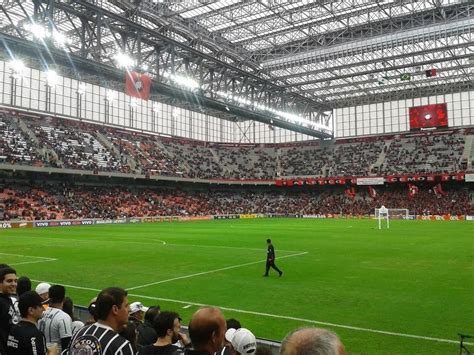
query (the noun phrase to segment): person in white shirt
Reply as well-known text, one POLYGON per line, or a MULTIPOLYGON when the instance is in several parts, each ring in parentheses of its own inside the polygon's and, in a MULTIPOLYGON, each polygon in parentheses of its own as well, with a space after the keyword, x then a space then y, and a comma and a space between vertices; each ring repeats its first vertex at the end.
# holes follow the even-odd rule
POLYGON ((58 353, 61 353, 62 349, 66 349, 68 346, 72 336, 72 320, 70 316, 62 310, 65 294, 65 290, 64 286, 58 285, 54 285, 49 288, 49 305, 48 309, 44 311, 42 319, 39 321, 38 326, 45 336, 47 343, 56 343, 58 348, 58 353))

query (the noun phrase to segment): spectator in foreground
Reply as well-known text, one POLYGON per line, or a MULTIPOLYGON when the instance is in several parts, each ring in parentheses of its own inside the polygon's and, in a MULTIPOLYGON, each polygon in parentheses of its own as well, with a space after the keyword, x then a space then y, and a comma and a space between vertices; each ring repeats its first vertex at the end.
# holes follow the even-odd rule
POLYGON ((143 322, 144 318, 145 312, 147 312, 149 308, 144 306, 141 302, 134 302, 130 304, 129 309, 129 321, 136 323, 137 326, 143 322))
POLYGON ((233 355, 247 355, 245 354, 252 355, 256 353, 257 347, 256 337, 254 335, 251 331, 245 328, 240 328, 233 332, 230 340, 232 352, 233 355))
POLYGON ((330 331, 324 329, 311 327, 304 327, 295 330, 289 333, 282 342, 280 350, 280 355, 304 355, 308 354, 321 355, 345 355, 345 349, 342 343, 336 334, 330 331))
POLYGON ((89 303, 88 309, 90 317, 86 320, 85 324, 88 325, 95 323, 98 319, 97 316, 96 307, 96 303, 97 297, 95 297, 91 299, 89 303))
POLYGON ((84 326, 84 323, 78 319, 74 316, 74 306, 73 301, 70 297, 65 297, 63 305, 63 311, 69 315, 71 317, 72 321, 72 335, 74 335, 78 330, 84 326))
POLYGON ((46 342, 45 336, 37 327, 37 322, 42 316, 43 310, 42 303, 42 299, 35 291, 25 291, 19 298, 19 306, 20 314, 22 318, 18 324, 13 326, 8 337, 7 350, 9 355, 23 355, 27 354, 44 355, 47 353, 46 342))
POLYGON ((32 287, 31 281, 28 277, 24 276, 18 278, 17 285, 17 293, 18 297, 22 295, 24 293, 28 291, 31 291, 31 287, 32 287))
POLYGON ((64 286, 58 285, 54 285, 49 288, 49 305, 48 309, 44 311, 42 319, 38 322, 39 328, 43 333, 48 343, 56 343, 58 348, 58 353, 67 348, 72 336, 72 320, 70 316, 62 310, 66 291, 64 286))
POLYGON ((160 306, 150 306, 148 310, 146 311, 143 324, 139 325, 137 330, 138 334, 138 339, 137 341, 138 347, 146 346, 155 343, 158 337, 153 324, 154 320, 160 313, 160 306))
POLYGON ((0 268, 0 354, 6 354, 6 349, 7 337, 13 325, 17 324, 19 321, 19 314, 18 316, 15 309, 17 282, 17 277, 15 269, 9 267, 0 268))
POLYGON ((38 294, 43 300, 43 307, 45 310, 49 307, 48 303, 49 299, 49 289, 51 286, 50 284, 45 282, 41 282, 36 286, 35 290, 38 294))
POLYGON ((170 355, 179 350, 178 346, 174 345, 178 340, 185 344, 185 346, 189 346, 191 342, 186 335, 180 332, 181 326, 181 319, 178 313, 165 311, 160 313, 153 322, 154 328, 158 337, 155 343, 151 345, 145 346, 139 350, 139 355, 170 355))
POLYGON ((189 333, 194 350, 187 350, 186 355, 203 355, 207 354, 212 355, 216 352, 221 350, 224 346, 224 340, 226 329, 226 321, 220 309, 212 307, 204 307, 195 312, 189 324, 189 333))
POLYGON ((112 287, 102 290, 99 294, 95 303, 95 315, 98 320, 94 323, 80 329, 73 337, 69 346, 68 353, 72 355, 86 354, 91 355, 133 355, 134 353, 132 346, 129 341, 118 334, 127 324, 129 303, 128 305, 127 291, 121 288, 112 287))

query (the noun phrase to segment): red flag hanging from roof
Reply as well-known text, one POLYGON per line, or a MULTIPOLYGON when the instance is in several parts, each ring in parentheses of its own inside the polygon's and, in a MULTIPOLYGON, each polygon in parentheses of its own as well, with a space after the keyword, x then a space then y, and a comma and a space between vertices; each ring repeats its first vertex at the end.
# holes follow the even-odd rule
POLYGON ((127 95, 143 99, 144 100, 148 100, 150 95, 151 82, 151 78, 147 75, 139 73, 134 71, 130 72, 126 71, 126 93, 127 95))

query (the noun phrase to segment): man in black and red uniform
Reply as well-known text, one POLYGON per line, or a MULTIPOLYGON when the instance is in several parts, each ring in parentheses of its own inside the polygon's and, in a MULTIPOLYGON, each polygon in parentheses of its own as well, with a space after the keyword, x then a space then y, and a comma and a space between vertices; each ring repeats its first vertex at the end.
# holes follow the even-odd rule
POLYGON ((264 275, 262 276, 266 277, 270 276, 268 275, 270 267, 271 267, 278 272, 280 277, 281 277, 283 273, 275 264, 275 253, 274 248, 272 244, 271 239, 267 239, 267 251, 266 270, 264 275))
POLYGON ((34 291, 27 291, 19 297, 19 308, 22 319, 18 324, 13 326, 8 337, 7 346, 7 351, 9 355, 22 355, 27 354, 46 355, 47 351, 46 346, 46 340, 44 335, 37 327, 37 322, 42 316, 43 311, 42 302, 42 298, 34 291))

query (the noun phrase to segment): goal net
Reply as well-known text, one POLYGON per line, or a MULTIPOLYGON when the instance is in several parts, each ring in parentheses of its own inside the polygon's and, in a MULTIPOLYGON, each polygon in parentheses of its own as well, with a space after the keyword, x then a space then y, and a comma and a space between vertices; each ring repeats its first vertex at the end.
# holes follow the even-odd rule
MULTIPOLYGON (((409 210, 407 209, 395 209, 387 208, 387 214, 389 219, 408 219, 409 214, 409 210)), ((383 218, 387 218, 386 217, 383 213, 380 212, 381 208, 375 208, 375 218, 378 219, 382 213, 384 215, 383 218)))
POLYGON ((409 213, 408 209, 396 209, 386 208, 382 206, 381 208, 375 208, 375 218, 377 221, 380 230, 385 223, 386 228, 389 228, 390 223, 389 222, 390 220, 399 219, 408 219, 409 213))

